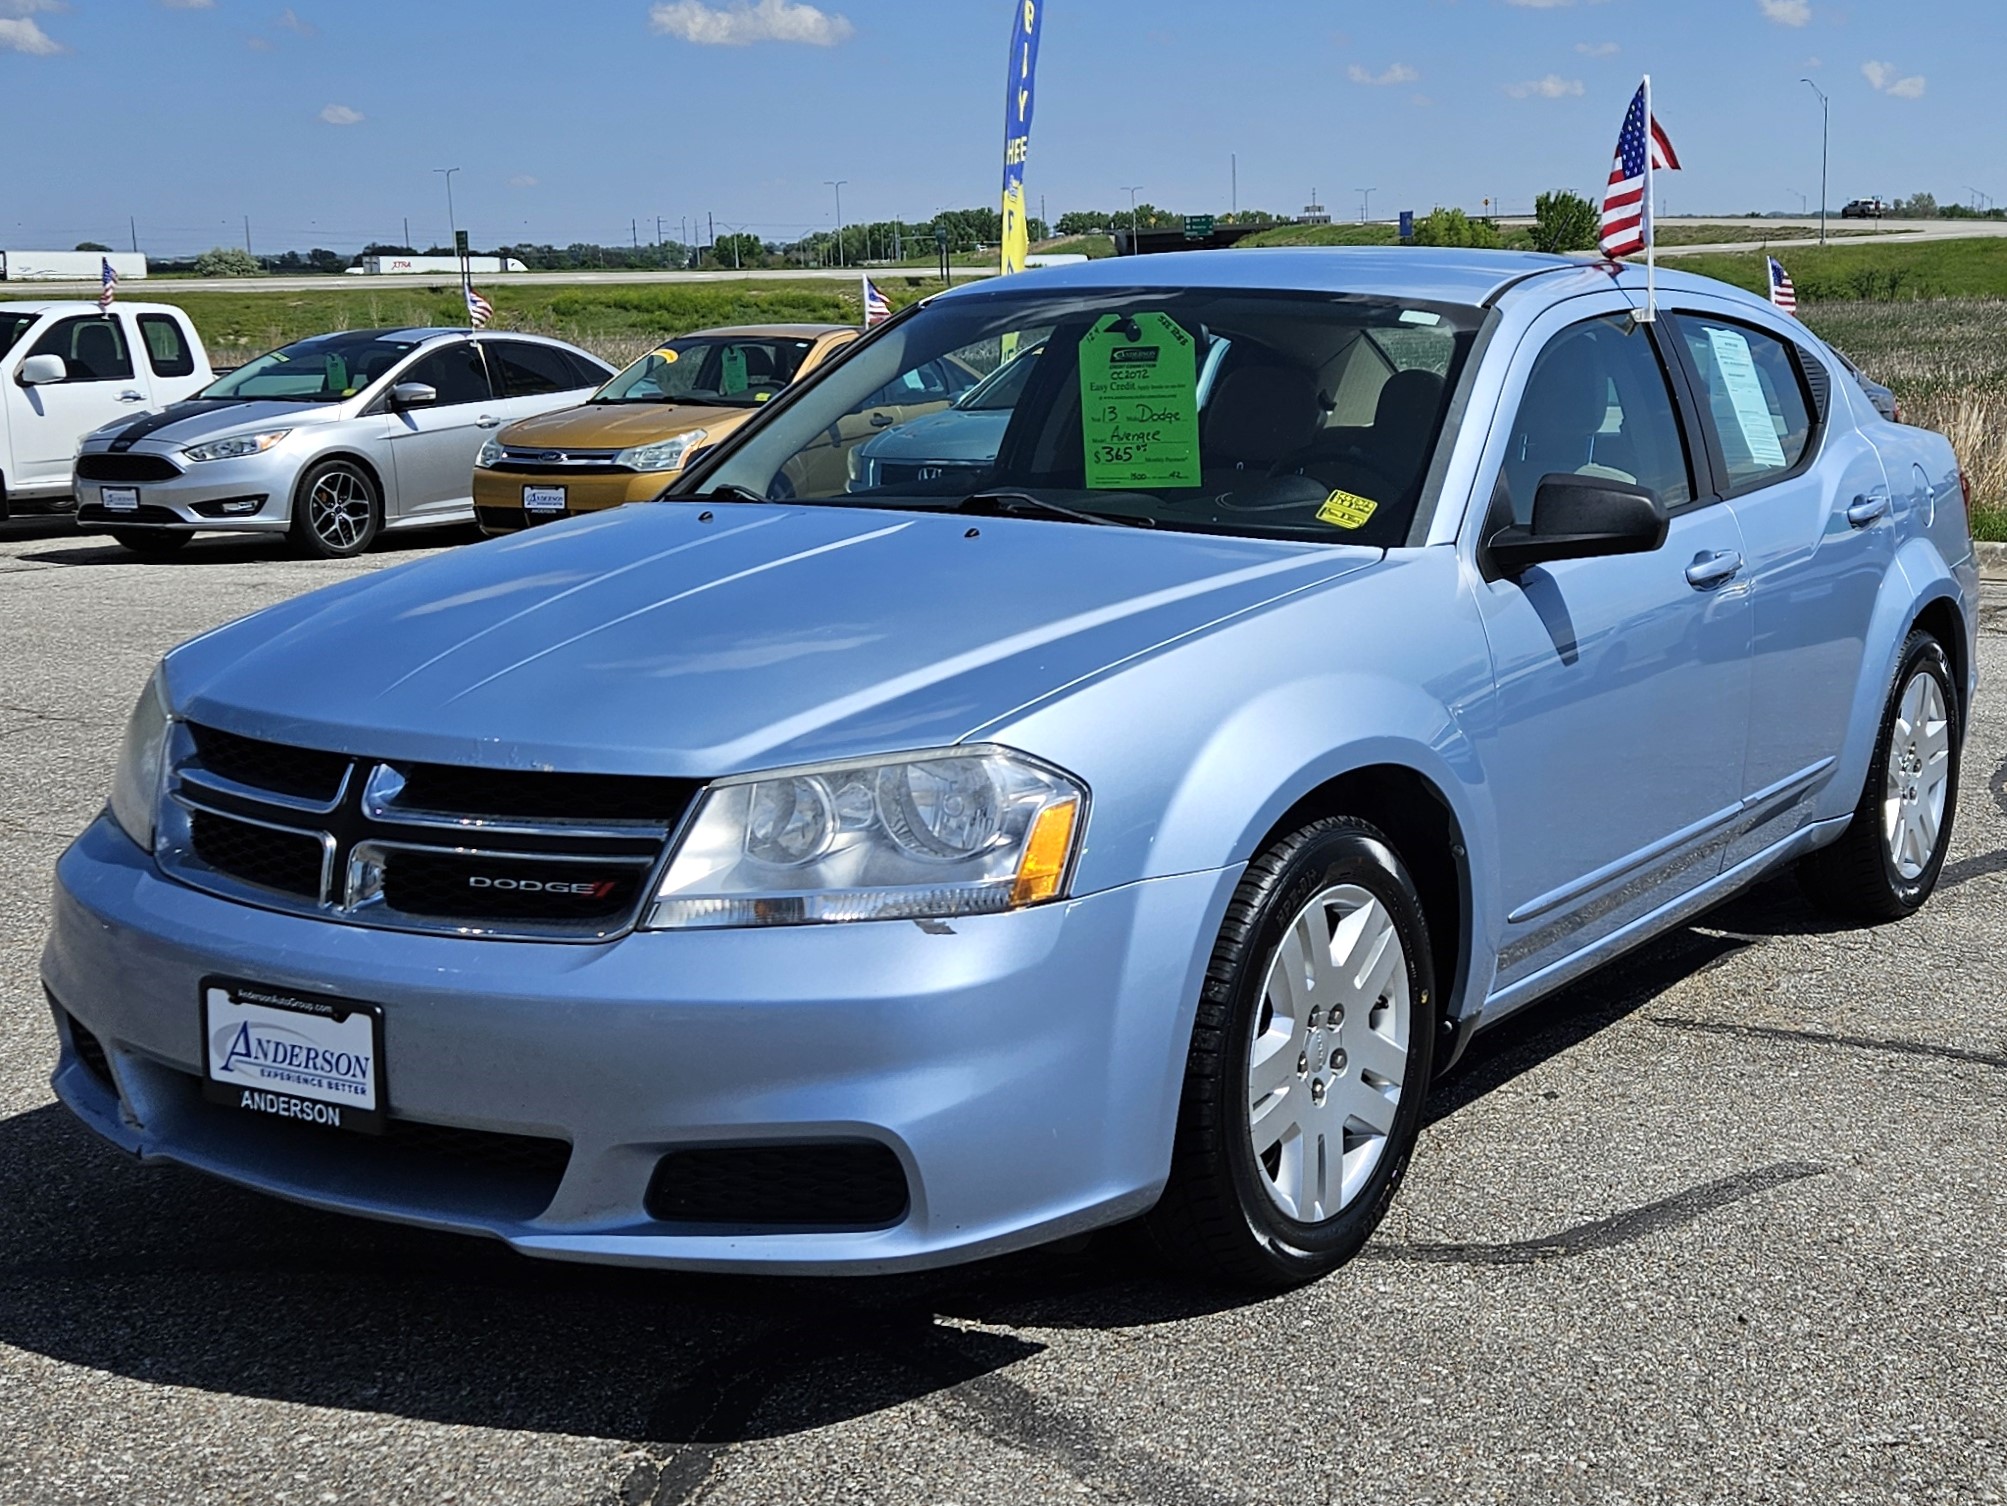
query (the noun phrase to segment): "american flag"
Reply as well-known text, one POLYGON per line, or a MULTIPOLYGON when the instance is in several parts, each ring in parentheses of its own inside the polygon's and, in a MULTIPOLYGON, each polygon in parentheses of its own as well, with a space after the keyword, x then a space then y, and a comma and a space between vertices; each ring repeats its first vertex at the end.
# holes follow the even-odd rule
POLYGON ((1770 301, 1781 310, 1795 315, 1797 308, 1797 300, 1792 280, 1782 265, 1774 258, 1767 258, 1770 301))
POLYGON ((1647 153, 1653 169, 1679 170, 1680 164, 1670 142, 1655 118, 1647 122, 1646 89, 1642 84, 1630 104, 1620 135, 1602 210, 1600 248, 1611 259, 1645 250, 1649 239, 1651 210, 1646 200, 1647 153))
POLYGON ((494 313, 493 305, 469 285, 465 289, 465 298, 471 328, 478 329, 484 327, 494 313))
POLYGON ((866 275, 862 277, 862 296, 864 315, 864 326, 867 330, 890 319, 893 313, 892 306, 887 298, 866 275))
POLYGON ((101 312, 108 312, 114 300, 118 277, 108 258, 101 258, 101 290, 97 302, 101 312))

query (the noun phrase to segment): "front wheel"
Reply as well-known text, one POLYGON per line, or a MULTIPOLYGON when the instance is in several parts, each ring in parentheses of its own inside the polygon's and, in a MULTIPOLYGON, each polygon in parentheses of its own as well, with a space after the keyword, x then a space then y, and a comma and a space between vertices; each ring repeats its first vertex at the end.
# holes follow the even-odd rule
POLYGON ((1170 1181, 1146 1226, 1157 1248, 1176 1263, 1211 1277, 1270 1289, 1316 1280, 1354 1255, 1378 1225, 1401 1181, 1419 1135, 1439 1016, 1426 920, 1412 878, 1382 834, 1355 818, 1324 818, 1280 839, 1250 864, 1228 911, 1208 969, 1188 1058, 1170 1181))
POLYGON ((1809 855, 1799 865, 1800 884, 1818 907, 1843 918, 1867 922, 1900 919, 1918 910, 1934 890, 1946 856, 1956 810, 1961 743, 1956 690, 1948 655, 1935 637, 1917 630, 1907 640, 1879 731, 1867 782, 1851 822, 1838 841, 1809 855))
POLYGON ((359 466, 347 460, 331 460, 312 467, 302 477, 295 491, 291 531, 296 552, 307 558, 340 559, 362 554, 374 541, 382 525, 382 500, 373 478, 359 466))

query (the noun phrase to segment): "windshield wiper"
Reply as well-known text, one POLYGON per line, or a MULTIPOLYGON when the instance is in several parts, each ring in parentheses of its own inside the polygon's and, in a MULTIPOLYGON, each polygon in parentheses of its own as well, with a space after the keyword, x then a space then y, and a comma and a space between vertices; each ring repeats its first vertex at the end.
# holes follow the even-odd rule
POLYGON ((969 494, 954 506, 953 511, 967 511, 987 504, 1001 511, 1020 506, 1085 524, 1154 528, 1156 524, 1153 518, 1095 513, 1074 509, 1027 492, 1015 490, 987 490, 969 494))
POLYGON ((748 488, 735 484, 724 484, 694 495, 694 500, 730 500, 766 504, 770 499, 748 488))

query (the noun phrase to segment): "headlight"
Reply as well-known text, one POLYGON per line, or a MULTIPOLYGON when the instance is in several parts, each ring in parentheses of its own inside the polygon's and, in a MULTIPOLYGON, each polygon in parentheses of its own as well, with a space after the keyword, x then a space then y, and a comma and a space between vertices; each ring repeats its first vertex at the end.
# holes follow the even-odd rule
POLYGON ((116 822, 143 850, 152 851, 156 811, 161 786, 163 760, 171 719, 161 672, 157 667, 128 720, 107 806, 116 822))
POLYGON ((196 461, 209 461, 247 456, 267 451, 290 433, 288 428, 257 433, 233 436, 186 448, 182 452, 190 459, 196 461))
POLYGON ((624 450, 614 457, 614 464, 642 472, 657 472, 674 470, 681 467, 692 450, 707 439, 707 431, 699 429, 668 440, 624 450))
POLYGON ((1077 779, 1006 748, 973 746, 737 778, 712 785, 676 850, 645 925, 653 929, 740 927, 995 914, 1064 896, 1083 829, 1088 791, 1077 779))
POLYGON ((505 454, 504 448, 498 439, 490 438, 483 443, 474 462, 476 468, 492 468, 500 464, 505 454))

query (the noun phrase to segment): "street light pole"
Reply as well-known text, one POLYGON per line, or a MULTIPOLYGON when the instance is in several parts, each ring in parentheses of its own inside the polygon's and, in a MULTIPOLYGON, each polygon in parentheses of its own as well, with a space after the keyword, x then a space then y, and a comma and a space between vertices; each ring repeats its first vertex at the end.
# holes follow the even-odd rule
POLYGON ((457 221, 454 210, 451 177, 462 169, 457 167, 433 169, 434 172, 444 175, 449 209, 449 229, 453 241, 457 244, 457 221))
POLYGON ((841 204, 841 189, 849 180, 825 180, 826 186, 831 186, 835 192, 837 228, 836 250, 838 266, 844 265, 844 225, 841 204))
POLYGON ((1370 196, 1375 188, 1362 188, 1358 190, 1362 195, 1362 213, 1361 220, 1362 224, 1370 222, 1370 196))
POLYGON ((1120 186, 1129 194, 1131 201, 1131 235, 1132 239, 1131 254, 1136 254, 1137 250, 1136 238, 1138 234, 1137 201, 1137 196, 1143 185, 1134 186, 1120 186))
POLYGON ((1819 98, 1822 106, 1822 146, 1820 244, 1824 246, 1827 241, 1827 209, 1829 196, 1827 182, 1830 118, 1830 102, 1827 94, 1808 78, 1802 78, 1802 82, 1812 89, 1819 98))

